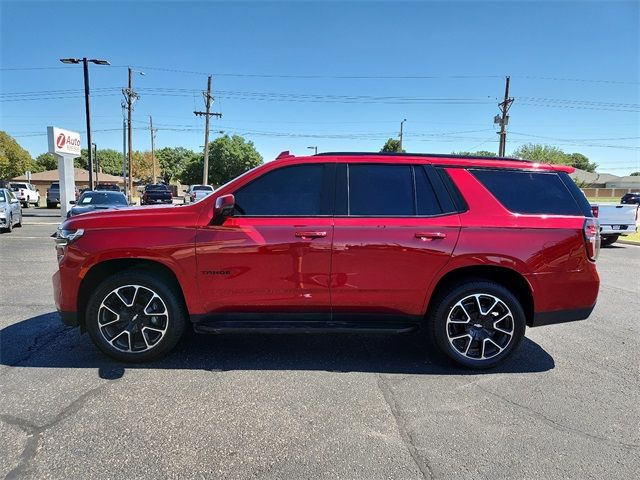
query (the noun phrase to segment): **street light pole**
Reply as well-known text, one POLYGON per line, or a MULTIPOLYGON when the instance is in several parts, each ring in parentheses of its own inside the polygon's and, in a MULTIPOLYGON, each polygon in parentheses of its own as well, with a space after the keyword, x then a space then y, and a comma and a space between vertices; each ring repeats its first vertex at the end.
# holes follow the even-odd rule
POLYGON ((79 64, 81 61, 83 65, 85 100, 85 109, 86 117, 88 162, 89 180, 89 188, 93 189, 93 157, 91 149, 92 147, 90 114, 90 93, 89 78, 88 63, 93 63, 99 65, 110 65, 109 61, 97 59, 88 59, 86 56, 81 59, 75 58, 66 58, 60 59, 61 62, 67 64, 79 64))
POLYGON ((406 119, 404 119, 401 121, 400 128, 399 140, 400 144, 400 153, 404 152, 403 151, 403 125, 406 121, 406 119))
POLYGON ((317 155, 318 151, 318 147, 316 146, 309 146, 306 148, 311 149, 315 150, 314 151, 314 154, 317 155))
POLYGON ((97 187, 97 185, 99 181, 98 179, 99 169, 99 161, 97 153, 97 144, 93 143, 91 144, 94 149, 95 167, 95 183, 97 187))

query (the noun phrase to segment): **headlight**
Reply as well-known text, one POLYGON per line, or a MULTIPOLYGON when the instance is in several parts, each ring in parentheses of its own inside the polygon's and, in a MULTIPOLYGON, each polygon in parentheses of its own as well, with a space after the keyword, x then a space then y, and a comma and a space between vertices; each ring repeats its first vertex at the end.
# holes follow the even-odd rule
POLYGON ((83 229, 72 230, 64 229, 59 227, 53 237, 54 237, 57 247, 62 247, 67 245, 79 238, 85 233, 83 229))
POLYGON ((6 212, 4 210, 0 210, 0 218, 4 218, 2 219, 6 218, 6 212))

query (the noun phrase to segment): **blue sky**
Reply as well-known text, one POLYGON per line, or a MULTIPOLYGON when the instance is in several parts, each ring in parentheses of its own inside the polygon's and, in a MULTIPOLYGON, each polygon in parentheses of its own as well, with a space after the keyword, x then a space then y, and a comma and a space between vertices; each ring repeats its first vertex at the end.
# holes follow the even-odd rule
POLYGON ((497 151, 497 137, 493 119, 504 90, 504 75, 511 75, 511 94, 514 98, 506 153, 527 142, 545 143, 586 154, 605 171, 621 175, 640 169, 640 121, 639 34, 640 2, 481 2, 140 2, 1 2, 1 78, 0 128, 15 136, 34 156, 46 150, 46 125, 85 131, 81 67, 60 65, 58 58, 84 56, 109 59, 111 67, 91 66, 93 137, 99 148, 122 148, 121 88, 125 86, 128 64, 146 73, 133 79, 140 97, 134 112, 134 149, 149 149, 148 115, 153 115, 157 147, 180 145, 198 150, 203 143, 203 120, 192 113, 203 108, 201 91, 206 88, 206 73, 214 74, 214 111, 221 111, 224 118, 212 121, 212 132, 240 133, 253 142, 267 161, 285 149, 301 155, 309 153, 306 147, 317 145, 320 151, 377 151, 388 137, 397 135, 401 119, 406 118, 404 143, 407 151, 447 153, 459 150, 482 149, 497 151))

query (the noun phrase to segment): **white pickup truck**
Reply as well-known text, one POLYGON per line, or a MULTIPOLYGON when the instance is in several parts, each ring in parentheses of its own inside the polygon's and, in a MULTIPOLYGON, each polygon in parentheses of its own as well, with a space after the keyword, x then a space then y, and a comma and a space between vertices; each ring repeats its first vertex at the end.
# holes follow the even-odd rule
POLYGON ((214 192, 214 187, 207 185, 191 185, 188 190, 184 191, 186 195, 184 196, 183 203, 185 204, 189 202, 193 203, 200 200, 205 197, 214 192))
POLYGON ((639 205, 607 204, 592 204, 592 210, 594 214, 599 219, 602 245, 610 245, 617 241, 620 235, 634 234, 637 230, 638 212, 639 205))

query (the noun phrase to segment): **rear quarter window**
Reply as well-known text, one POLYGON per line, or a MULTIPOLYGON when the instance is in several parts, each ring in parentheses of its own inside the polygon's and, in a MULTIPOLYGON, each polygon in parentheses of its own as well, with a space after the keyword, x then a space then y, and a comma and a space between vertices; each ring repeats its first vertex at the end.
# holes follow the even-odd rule
POLYGON ((567 175, 562 172, 537 172, 506 170, 472 169, 470 171, 497 199, 501 204, 511 212, 525 214, 539 214, 585 216, 584 206, 578 204, 572 193, 560 175, 567 175))

